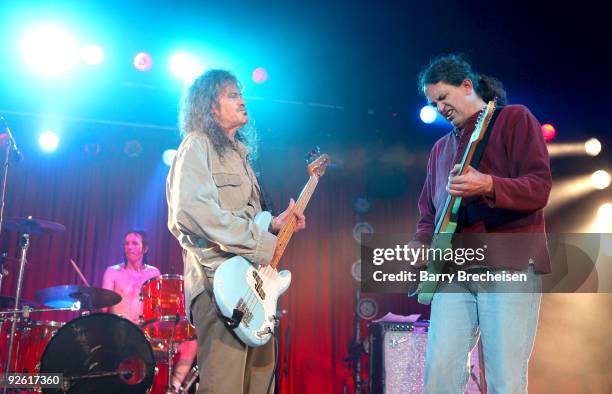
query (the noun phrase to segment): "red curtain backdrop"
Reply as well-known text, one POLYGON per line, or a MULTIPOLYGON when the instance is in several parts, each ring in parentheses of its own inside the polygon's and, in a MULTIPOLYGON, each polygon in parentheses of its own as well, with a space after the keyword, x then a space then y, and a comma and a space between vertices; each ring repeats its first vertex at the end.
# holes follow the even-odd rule
MULTIPOLYGON (((11 165, 8 182, 5 213, 6 218, 31 216, 60 223, 66 226, 66 233, 50 235, 32 235, 22 297, 32 300, 38 290, 52 286, 82 283, 68 261, 74 259, 92 286, 100 286, 105 267, 121 261, 123 235, 127 229, 136 227, 148 230, 150 243, 149 260, 164 273, 182 273, 181 248, 166 228, 165 179, 168 169, 160 160, 162 148, 147 145, 145 141, 143 154, 136 158, 127 158, 119 148, 103 150, 95 158, 80 152, 58 152, 49 156, 40 155, 33 150, 26 152, 26 161, 11 165)), ((353 335, 353 283, 350 266, 359 258, 359 246, 353 238, 352 229, 357 221, 368 220, 376 231, 407 233, 414 228, 418 185, 403 197, 384 200, 371 200, 372 210, 359 218, 353 211, 351 205, 354 198, 364 194, 365 177, 357 172, 349 176, 341 169, 331 169, 321 181, 307 210, 307 230, 294 236, 281 264, 282 268, 291 269, 294 280, 287 293, 281 298, 280 307, 288 311, 281 324, 279 368, 283 372, 279 384, 283 393, 342 392, 343 386, 351 384, 350 372, 344 360, 347 356, 347 346, 353 335), (288 349, 288 359, 284 363, 283 352, 288 349)), ((304 153, 299 146, 273 152, 262 150, 264 184, 277 209, 283 209, 290 197, 296 198, 307 177, 301 157, 304 153), (285 163, 284 172, 266 176, 266 167, 279 168, 278 163, 285 163)), ((398 313, 423 312, 427 318, 427 310, 416 306, 415 301, 402 295, 392 296, 368 295, 379 301, 379 316, 391 311, 398 313)), ((3 229, 1 246, 12 257, 18 257, 18 236, 12 232, 3 229)), ((3 283, 2 295, 14 295, 19 264, 10 263, 10 273, 3 283)), ((77 316, 74 312, 33 314, 33 319, 67 321, 77 316)))
MULTIPOLYGON (((35 148, 23 146, 24 162, 11 164, 8 179, 5 218, 32 216, 66 225, 66 233, 32 236, 23 294, 25 299, 33 299, 38 290, 51 286, 81 283, 68 261, 73 258, 93 286, 100 286, 104 269, 122 259, 122 239, 126 229, 136 227, 147 229, 150 240, 150 262, 159 267, 162 273, 182 273, 181 248, 166 228, 165 177, 169 169, 160 162, 163 149, 175 145, 179 139, 141 131, 142 155, 129 159, 122 151, 124 141, 135 136, 110 133, 99 154, 92 157, 70 144, 51 155, 43 155, 35 148)), ((288 311, 281 323, 279 364, 281 393, 341 393, 345 386, 353 393, 351 372, 344 360, 348 355, 348 345, 353 335, 353 283, 350 266, 359 258, 359 247, 351 235, 357 221, 368 221, 378 233, 409 233, 414 230, 417 198, 425 173, 418 159, 413 170, 400 172, 368 171, 370 163, 361 154, 332 154, 341 165, 330 169, 321 181, 307 210, 307 229, 294 237, 280 266, 293 272, 293 284, 282 298, 279 307, 288 311), (371 211, 360 216, 351 207, 354 197, 369 195, 371 211)), ((605 340, 610 329, 611 298, 609 294, 544 294, 539 327, 530 368, 530 391, 539 393, 558 392, 610 393, 610 341, 605 340)), ((277 209, 283 209, 289 198, 297 196, 306 179, 302 157, 304 149, 296 145, 273 147, 264 144, 261 151, 263 181, 277 209)), ((420 313, 428 319, 428 310, 404 295, 363 294, 378 301, 378 318, 390 311, 401 314, 420 313)), ((0 246, 11 257, 18 257, 18 236, 4 228, 0 246)), ((18 263, 8 262, 9 275, 3 283, 2 295, 13 295, 17 281, 18 263)), ((77 316, 74 312, 33 314, 33 319, 66 321, 77 316)), ((16 136, 19 141, 27 141, 26 136, 16 136)), ((367 322, 362 323, 364 340, 367 322)), ((549 228, 558 228, 551 219, 549 228)))

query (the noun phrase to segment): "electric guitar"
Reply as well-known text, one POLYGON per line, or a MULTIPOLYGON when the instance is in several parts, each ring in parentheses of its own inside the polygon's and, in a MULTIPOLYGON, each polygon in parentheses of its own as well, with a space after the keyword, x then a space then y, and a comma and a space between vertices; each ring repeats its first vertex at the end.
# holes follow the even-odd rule
MULTIPOLYGON (((235 256, 225 261, 217 268, 213 282, 213 291, 216 303, 220 312, 227 318, 234 322, 234 332, 242 342, 251 347, 263 345, 272 337, 276 319, 277 301, 290 285, 291 279, 291 274, 288 270, 278 271, 277 266, 294 232, 297 222, 295 215, 291 217, 278 234, 278 239, 273 259, 269 265, 263 266, 252 263, 240 256, 235 256)), ((295 212, 303 213, 318 183, 319 178, 323 176, 330 160, 327 154, 321 154, 318 150, 310 152, 307 156, 309 179, 302 191, 294 207, 295 212)), ((268 212, 264 211, 257 214, 254 220, 261 228, 268 229, 272 220, 272 215, 268 212)))
MULTIPOLYGON (((495 101, 490 101, 481 113, 462 159, 457 175, 464 175, 468 170, 469 166, 476 168, 479 162, 487 140, 490 128, 488 127, 493 117, 496 106, 495 101)), ((448 195, 441 215, 437 223, 429 248, 445 250, 452 248, 452 237, 456 230, 459 210, 462 198, 448 195)), ((422 304, 429 305, 431 302, 438 286, 438 281, 434 279, 422 281, 418 287, 418 302, 422 304)), ((427 278, 438 278, 437 274, 442 273, 446 264, 445 260, 438 260, 434 259, 427 262, 427 278)), ((433 255, 440 255, 438 252, 433 255)))

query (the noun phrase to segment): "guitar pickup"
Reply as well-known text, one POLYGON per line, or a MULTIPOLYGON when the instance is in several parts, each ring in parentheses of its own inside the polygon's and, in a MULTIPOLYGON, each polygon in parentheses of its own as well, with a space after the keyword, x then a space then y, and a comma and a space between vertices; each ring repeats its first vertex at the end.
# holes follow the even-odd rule
POLYGON ((236 308, 237 309, 243 313, 243 315, 241 321, 245 326, 247 328, 249 324, 252 319, 253 315, 252 313, 242 298, 240 298, 236 308))
POLYGON ((253 277, 255 281, 255 286, 254 286, 257 293, 262 300, 265 300, 266 295, 263 289, 263 280, 255 270, 253 270, 252 273, 253 277))

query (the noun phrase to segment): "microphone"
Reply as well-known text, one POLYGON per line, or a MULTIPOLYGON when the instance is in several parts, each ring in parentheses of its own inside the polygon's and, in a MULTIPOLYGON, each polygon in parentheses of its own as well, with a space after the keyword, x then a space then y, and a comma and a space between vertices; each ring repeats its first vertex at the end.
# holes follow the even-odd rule
POLYGON ((0 117, 0 120, 4 129, 4 131, 8 136, 9 141, 11 145, 11 147, 15 155, 16 161, 20 161, 23 159, 23 155, 21 153, 19 149, 5 120, 3 117, 0 117))

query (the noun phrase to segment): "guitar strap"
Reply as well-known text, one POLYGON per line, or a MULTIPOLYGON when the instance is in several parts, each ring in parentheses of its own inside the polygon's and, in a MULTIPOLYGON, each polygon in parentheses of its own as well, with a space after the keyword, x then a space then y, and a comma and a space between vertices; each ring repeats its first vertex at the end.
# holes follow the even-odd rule
POLYGON ((499 114, 503 110, 504 106, 499 106, 494 109, 494 112, 485 131, 483 138, 477 146, 472 157, 470 164, 475 170, 479 164, 483 154, 487 143, 490 136, 495 123, 499 114))

